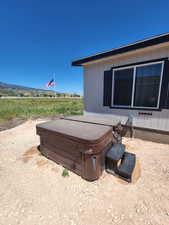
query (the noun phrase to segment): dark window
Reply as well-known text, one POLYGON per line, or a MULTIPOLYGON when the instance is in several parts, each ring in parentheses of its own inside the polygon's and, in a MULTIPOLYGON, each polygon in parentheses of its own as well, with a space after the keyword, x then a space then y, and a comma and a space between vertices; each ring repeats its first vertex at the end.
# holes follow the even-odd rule
POLYGON ((133 77, 133 68, 129 68, 131 69, 126 69, 114 71, 114 100, 113 104, 115 105, 122 106, 130 106, 131 104, 132 95, 133 77))
POLYGON ((113 85, 114 89, 113 90, 113 106, 136 107, 151 108, 155 108, 159 107, 159 102, 158 102, 160 95, 160 86, 163 63, 161 62, 157 62, 159 63, 153 64, 153 63, 140 66, 136 65, 127 68, 117 69, 114 70, 113 77, 114 84, 113 85))
POLYGON ((153 64, 155 65, 150 65, 139 67, 136 68, 136 72, 135 89, 134 106, 139 107, 157 107, 158 102, 159 90, 160 83, 161 71, 162 64, 153 64))

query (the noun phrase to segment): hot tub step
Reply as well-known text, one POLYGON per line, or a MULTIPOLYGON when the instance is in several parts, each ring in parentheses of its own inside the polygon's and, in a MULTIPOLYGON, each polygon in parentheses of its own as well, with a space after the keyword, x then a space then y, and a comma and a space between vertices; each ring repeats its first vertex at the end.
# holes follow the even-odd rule
POLYGON ((125 152, 122 159, 120 166, 118 168, 118 175, 122 177, 128 181, 129 182, 131 182, 132 173, 135 167, 136 159, 136 155, 132 153, 126 152, 125 152))

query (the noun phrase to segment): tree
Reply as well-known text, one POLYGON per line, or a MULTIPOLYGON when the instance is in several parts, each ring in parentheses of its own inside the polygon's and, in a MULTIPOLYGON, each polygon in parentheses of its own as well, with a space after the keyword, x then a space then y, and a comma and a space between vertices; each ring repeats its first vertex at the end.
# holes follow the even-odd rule
POLYGON ((24 97, 24 94, 23 93, 19 93, 20 97, 24 97))
POLYGON ((80 95, 75 93, 74 92, 73 97, 80 97, 80 95))

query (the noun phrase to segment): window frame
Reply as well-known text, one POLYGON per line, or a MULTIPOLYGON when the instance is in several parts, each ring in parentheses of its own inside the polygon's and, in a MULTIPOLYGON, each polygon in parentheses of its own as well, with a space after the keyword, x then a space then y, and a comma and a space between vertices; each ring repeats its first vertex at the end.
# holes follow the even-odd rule
POLYGON ((163 77, 164 67, 164 60, 159 60, 161 61, 157 61, 151 62, 134 64, 129 66, 123 66, 116 68, 112 69, 112 96, 111 107, 114 108, 138 109, 154 109, 158 110, 160 106, 161 89, 163 77), (155 64, 160 64, 162 65, 161 70, 160 78, 159 89, 158 93, 157 106, 155 107, 135 106, 134 107, 134 103, 135 89, 136 73, 136 69, 139 67, 141 67, 149 65, 153 65, 155 64), (114 105, 114 88, 115 84, 114 79, 114 75, 115 71, 129 69, 130 69, 133 68, 133 77, 132 94, 131 105, 114 105))

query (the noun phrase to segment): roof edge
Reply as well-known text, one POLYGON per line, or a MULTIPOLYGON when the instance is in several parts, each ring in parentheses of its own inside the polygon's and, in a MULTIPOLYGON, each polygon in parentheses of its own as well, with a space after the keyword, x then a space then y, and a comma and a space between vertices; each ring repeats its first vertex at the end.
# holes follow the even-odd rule
POLYGON ((169 33, 164 33, 166 34, 163 34, 139 41, 132 43, 128 45, 117 48, 112 49, 108 51, 103 52, 93 55, 82 58, 72 61, 72 66, 81 66, 85 63, 97 60, 108 57, 113 56, 118 54, 122 54, 127 52, 137 50, 143 48, 152 46, 163 43, 168 42, 169 42, 169 33))

